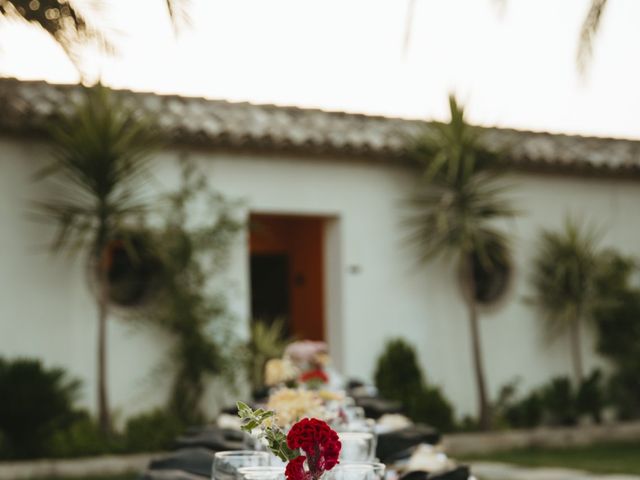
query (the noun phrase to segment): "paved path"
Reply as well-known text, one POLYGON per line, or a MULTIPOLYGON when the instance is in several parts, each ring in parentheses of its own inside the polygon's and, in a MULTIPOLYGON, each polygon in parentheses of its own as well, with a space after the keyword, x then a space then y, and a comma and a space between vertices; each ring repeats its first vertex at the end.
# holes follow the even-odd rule
POLYGON ((558 447, 581 446, 598 443, 637 441, 640 437, 640 421, 615 424, 608 424, 574 427, 543 427, 527 430, 517 430, 447 434, 443 436, 442 444, 447 454, 453 457, 475 454, 491 453, 500 451, 518 449, 526 449, 532 447, 546 447, 553 448, 558 447))
POLYGON ((76 459, 38 460, 18 462, 0 462, 0 480, 14 480, 47 477, 51 476, 76 477, 80 480, 88 476, 105 475, 117 475, 145 469, 151 459, 156 458, 162 454, 156 453, 144 453, 131 455, 109 455, 97 457, 76 459))
POLYGON ((634 475, 612 474, 607 475, 588 473, 583 471, 560 468, 541 467, 537 468, 529 467, 517 466, 509 464, 488 462, 471 462, 471 470, 474 475, 483 480, 640 480, 640 476, 634 475))

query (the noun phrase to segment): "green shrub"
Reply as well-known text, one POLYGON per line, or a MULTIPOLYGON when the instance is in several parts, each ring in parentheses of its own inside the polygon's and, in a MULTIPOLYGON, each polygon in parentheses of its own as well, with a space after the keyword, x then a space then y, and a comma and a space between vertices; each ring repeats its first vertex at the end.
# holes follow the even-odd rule
POLYGON ((451 431, 454 427, 453 409, 450 403, 446 399, 439 388, 422 385, 411 397, 407 406, 407 410, 409 415, 413 421, 428 424, 442 431, 451 431))
POLYGON ((532 391, 527 395, 519 400, 507 399, 500 410, 508 426, 516 428, 531 428, 543 424, 560 426, 561 425, 575 425, 581 415, 588 415, 599 423, 602 411, 607 404, 607 399, 602 373, 598 370, 594 370, 576 389, 568 377, 556 377, 546 384, 532 391))
POLYGON ((622 420, 627 420, 640 418, 640 377, 638 373, 640 370, 640 365, 638 369, 625 368, 621 368, 610 378, 608 388, 610 401, 617 411, 618 418, 622 420))
POLYGON ((19 359, 10 361, 0 358, 0 459, 15 459, 45 457, 71 457, 118 453, 162 450, 170 447, 172 442, 183 430, 183 424, 177 417, 162 410, 155 410, 129 419, 122 434, 115 433, 105 438, 98 425, 87 412, 74 409, 73 404, 81 384, 76 380, 70 379, 62 369, 45 369, 39 360, 19 359))
POLYGON ((588 377, 584 379, 576 394, 576 409, 579 415, 589 415, 597 422, 601 421, 602 412, 606 405, 608 400, 603 383, 603 376, 601 370, 595 369, 588 377))
POLYGON ((418 363, 414 348, 402 339, 397 338, 388 341, 386 345, 383 353, 378 359, 374 377, 376 386, 381 396, 388 399, 399 401, 406 405, 411 397, 422 387, 423 381, 423 375, 418 363))
POLYGON ((606 304, 596 310, 595 318, 598 334, 598 351, 619 366, 623 367, 629 363, 637 365, 640 361, 640 291, 634 290, 620 292, 606 304))
POLYGON ((546 385, 541 390, 541 395, 543 406, 545 412, 546 422, 552 425, 573 425, 577 423, 578 414, 576 406, 575 395, 570 378, 566 377, 555 377, 546 385))
POLYGON ((157 409, 131 418, 126 423, 124 432, 119 433, 115 432, 107 438, 102 434, 97 423, 86 413, 65 429, 57 432, 52 437, 48 446, 47 454, 53 457, 76 457, 106 454, 146 452, 164 450, 170 447, 175 439, 183 430, 183 425, 177 417, 161 409, 157 409))
POLYGON ((606 300, 595 310, 594 317, 598 334, 598 352, 611 361, 615 369, 609 383, 609 394, 608 399, 616 409, 620 419, 640 418, 640 355, 640 291, 632 285, 631 275, 634 271, 634 265, 631 260, 613 256, 609 270, 604 277, 601 288, 606 294, 606 300))
POLYGON ((413 421, 426 423, 445 431, 452 430, 454 425, 453 408, 438 387, 429 386, 426 382, 418 362, 414 348, 402 339, 398 338, 387 342, 384 352, 378 359, 374 376, 377 389, 382 397, 401 402, 407 414, 413 421))
POLYGON ((30 458, 40 456, 46 453, 48 443, 55 432, 68 426, 77 418, 78 414, 74 409, 73 404, 79 392, 80 382, 67 376, 64 370, 56 368, 46 369, 39 360, 29 359, 7 360, 0 358, 0 435, 3 439, 2 455, 11 458, 30 458))
POLYGON ((505 420, 509 426, 517 428, 531 428, 539 425, 542 421, 544 409, 543 400, 538 392, 532 392, 520 401, 508 406, 505 411, 505 420))
POLYGON ((460 421, 456 426, 456 431, 467 432, 474 432, 483 431, 477 418, 471 415, 464 415, 460 421))
POLYGON ((77 457, 99 455, 109 453, 119 453, 124 451, 123 441, 120 436, 115 434, 109 437, 105 437, 101 431, 96 421, 91 418, 88 413, 85 413, 65 429, 59 431, 54 434, 49 442, 47 455, 54 457, 77 457))
POLYGON ((144 413, 128 420, 125 430, 125 447, 128 452, 143 452, 164 450, 170 448, 176 437, 183 432, 184 428, 183 424, 176 416, 161 409, 157 409, 148 413, 144 413))

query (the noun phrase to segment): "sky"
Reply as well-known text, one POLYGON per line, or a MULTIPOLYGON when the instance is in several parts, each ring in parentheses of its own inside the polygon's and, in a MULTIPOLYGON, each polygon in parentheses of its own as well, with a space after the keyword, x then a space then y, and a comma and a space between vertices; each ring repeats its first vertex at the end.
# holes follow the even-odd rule
MULTIPOLYGON (((579 30, 590 0, 416 0, 409 51, 402 52, 408 0, 191 0, 191 26, 175 36, 161 0, 104 0, 105 7, 95 21, 107 28, 119 52, 112 57, 88 53, 84 68, 111 87, 240 101, 289 105, 410 118, 447 119, 447 93, 454 92, 467 105, 468 119, 477 124, 535 130, 640 139, 640 28, 640 0, 610 0, 596 41, 594 57, 586 76, 578 74, 575 58, 579 30)), ((79 75, 58 46, 39 30, 4 20, 0 24, 0 75, 65 83, 78 82, 79 75)))

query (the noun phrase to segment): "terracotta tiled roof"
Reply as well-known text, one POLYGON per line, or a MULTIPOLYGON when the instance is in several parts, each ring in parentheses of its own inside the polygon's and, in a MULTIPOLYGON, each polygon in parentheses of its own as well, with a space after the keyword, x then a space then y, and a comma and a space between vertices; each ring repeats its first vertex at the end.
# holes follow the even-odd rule
MULTIPOLYGON (((117 94, 158 120, 161 127, 177 142, 215 148, 243 148, 280 151, 291 150, 339 155, 353 155, 379 159, 403 159, 407 141, 429 126, 428 122, 268 105, 259 105, 118 90, 117 94)), ((640 141, 555 134, 484 127, 487 146, 507 151, 509 162, 515 167, 528 169, 640 176, 640 141)), ((0 79, 0 131, 20 133, 38 130, 51 114, 68 109, 82 94, 81 87, 11 79, 0 79)))

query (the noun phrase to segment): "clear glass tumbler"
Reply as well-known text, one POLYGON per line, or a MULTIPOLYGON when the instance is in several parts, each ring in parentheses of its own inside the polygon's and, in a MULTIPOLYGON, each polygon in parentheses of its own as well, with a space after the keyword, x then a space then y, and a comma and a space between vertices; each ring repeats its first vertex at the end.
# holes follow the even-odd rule
POLYGON ((237 469, 245 467, 269 466, 269 453, 249 450, 239 450, 237 451, 223 451, 215 453, 212 470, 212 480, 237 480, 237 469))
POLYGON ((375 434, 368 432, 339 432, 338 434, 342 447, 340 454, 340 460, 346 463, 352 463, 356 462, 360 463, 373 462, 375 458, 376 442, 375 434))
POLYGON ((284 480, 285 476, 285 466, 253 466, 251 467, 244 467, 237 469, 237 480, 284 480))
POLYGON ((373 464, 365 463, 355 463, 351 464, 345 463, 341 463, 325 474, 326 480, 377 480, 374 471, 373 464))
POLYGON ((373 470, 375 480, 384 480, 386 472, 386 464, 379 462, 347 462, 343 461, 338 465, 341 467, 348 465, 364 465, 366 469, 370 466, 373 470))

